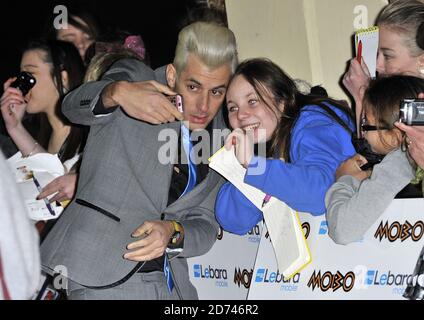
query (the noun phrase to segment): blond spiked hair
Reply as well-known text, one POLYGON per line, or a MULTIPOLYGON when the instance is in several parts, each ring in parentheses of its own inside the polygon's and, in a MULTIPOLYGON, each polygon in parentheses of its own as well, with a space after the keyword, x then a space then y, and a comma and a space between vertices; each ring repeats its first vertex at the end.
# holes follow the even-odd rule
POLYGON ((237 67, 238 61, 236 40, 232 31, 225 27, 212 23, 200 22, 196 22, 184 28, 179 34, 174 61, 173 63, 178 76, 185 69, 188 59, 189 54, 192 54, 199 58, 201 62, 205 64, 209 69, 213 70, 225 64, 229 64, 233 73, 237 67))

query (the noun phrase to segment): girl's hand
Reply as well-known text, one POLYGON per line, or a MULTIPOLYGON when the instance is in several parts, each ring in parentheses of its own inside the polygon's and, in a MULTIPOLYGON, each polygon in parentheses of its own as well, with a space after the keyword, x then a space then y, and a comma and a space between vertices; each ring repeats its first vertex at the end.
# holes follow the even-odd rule
POLYGON ((21 123, 26 109, 27 103, 22 94, 20 90, 15 88, 10 87, 11 83, 17 78, 9 78, 4 84, 4 93, 0 100, 1 110, 2 115, 7 129, 9 133, 18 127, 21 123))
POLYGON ((254 142, 253 131, 249 130, 246 132, 240 129, 235 129, 228 137, 225 143, 225 147, 228 151, 234 146, 235 150, 235 154, 239 162, 243 167, 247 168, 252 159, 254 152, 254 142))
POLYGON ((367 163, 367 162, 366 158, 359 154, 356 154, 356 155, 349 159, 343 162, 339 167, 336 172, 336 180, 337 180, 341 177, 347 175, 352 176, 357 179, 361 181, 365 180, 366 179, 371 175, 371 171, 362 171, 360 167, 365 164, 367 163))

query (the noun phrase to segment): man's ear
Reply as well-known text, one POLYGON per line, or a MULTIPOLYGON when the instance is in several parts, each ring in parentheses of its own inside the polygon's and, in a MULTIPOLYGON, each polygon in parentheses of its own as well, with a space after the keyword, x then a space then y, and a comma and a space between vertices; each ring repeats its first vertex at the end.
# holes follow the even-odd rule
POLYGON ((176 81, 177 73, 175 68, 173 64, 168 64, 166 68, 166 76, 167 82, 169 87, 174 90, 176 85, 176 81))
POLYGON ((422 54, 418 57, 418 71, 421 75, 423 78, 424 76, 424 53, 422 54))
POLYGON ((61 70, 61 77, 62 85, 64 89, 65 93, 69 91, 69 76, 67 71, 63 70, 62 72, 61 70))

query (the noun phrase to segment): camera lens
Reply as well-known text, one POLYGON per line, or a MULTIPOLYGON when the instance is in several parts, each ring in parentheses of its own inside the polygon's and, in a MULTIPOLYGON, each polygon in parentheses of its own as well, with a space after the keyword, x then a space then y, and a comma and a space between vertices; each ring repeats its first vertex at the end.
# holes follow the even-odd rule
POLYGON ((11 84, 11 86, 20 90, 24 96, 33 88, 36 83, 36 79, 29 73, 25 72, 21 72, 18 76, 16 80, 11 84))

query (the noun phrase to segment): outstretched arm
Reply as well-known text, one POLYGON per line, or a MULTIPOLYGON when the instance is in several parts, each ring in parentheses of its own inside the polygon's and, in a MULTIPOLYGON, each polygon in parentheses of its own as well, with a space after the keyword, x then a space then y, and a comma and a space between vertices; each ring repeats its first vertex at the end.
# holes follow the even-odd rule
MULTIPOLYGON (((268 194, 281 200, 295 210, 306 212, 316 215, 325 214, 325 194, 335 180, 335 173, 341 162, 352 156, 355 152, 351 142, 350 134, 338 124, 333 122, 327 122, 327 124, 304 127, 294 134, 292 141, 293 149, 291 153, 292 157, 292 163, 286 163, 278 159, 266 160, 265 172, 260 175, 255 174, 255 167, 248 168, 244 181, 268 194)), ((259 160, 254 157, 251 164, 257 164, 259 160)))
POLYGON ((96 121, 109 121, 107 117, 101 117, 110 113, 119 106, 123 108, 127 114, 137 119, 149 122, 156 124, 163 123, 177 119, 181 120, 182 116, 166 98, 163 94, 167 94, 171 95, 175 93, 167 87, 155 81, 155 72, 138 60, 130 59, 123 59, 113 65, 100 81, 89 82, 82 85, 67 95, 63 103, 62 110, 71 122, 86 125, 91 125, 96 121))
POLYGON ((263 219, 263 215, 261 211, 248 200, 235 186, 228 182, 223 185, 218 195, 215 207, 215 214, 218 222, 224 230, 239 235, 243 235, 249 232, 257 223, 263 219))
POLYGON ((337 244, 348 244, 360 240, 366 232, 377 220, 399 192, 411 181, 414 175, 406 156, 400 149, 387 155, 381 163, 376 165, 370 178, 362 181, 350 175, 342 176, 329 190, 326 195, 326 201, 327 211, 326 215, 329 228, 329 235, 337 244))

